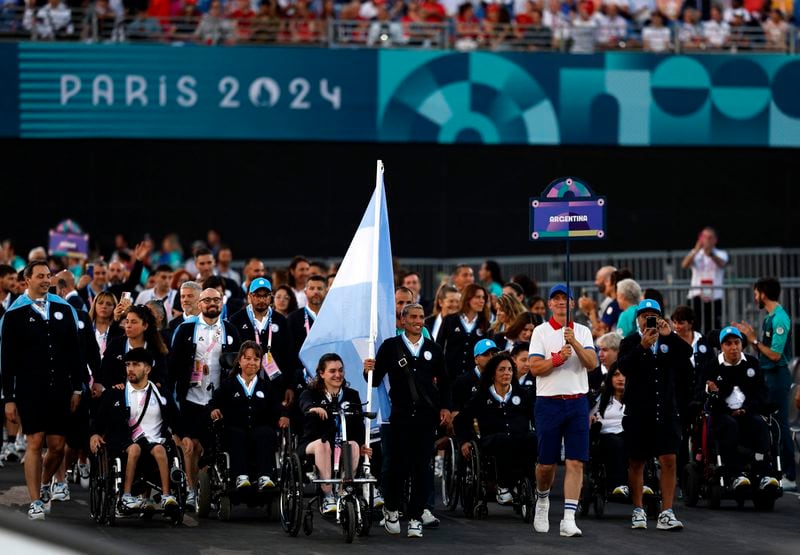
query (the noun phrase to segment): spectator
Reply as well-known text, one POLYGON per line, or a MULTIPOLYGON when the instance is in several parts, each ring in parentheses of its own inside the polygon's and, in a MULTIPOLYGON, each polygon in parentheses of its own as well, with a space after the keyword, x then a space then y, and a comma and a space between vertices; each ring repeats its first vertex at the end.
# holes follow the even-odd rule
POLYGON ((502 296, 502 285, 503 281, 501 275, 500 265, 495 260, 486 260, 480 267, 478 274, 480 280, 491 296, 496 298, 502 296))
POLYGON ((715 49, 722 48, 728 45, 730 34, 730 28, 728 23, 723 19, 722 12, 716 4, 712 6, 710 14, 710 20, 702 22, 702 32, 706 47, 715 49))
MULTIPOLYGON (((402 45, 407 41, 401 23, 397 21, 392 21, 390 12, 387 9, 385 1, 380 1, 376 7, 376 13, 375 20, 370 23, 367 40, 367 46, 380 46, 389 47, 402 45)), ((361 6, 365 6, 370 3, 366 3, 361 6)))
POLYGON ((48 0, 46 4, 34 12, 35 7, 34 3, 29 4, 25 11, 23 18, 23 27, 32 33, 32 38, 51 40, 68 36, 73 35, 74 31, 74 26, 72 22, 72 14, 70 8, 61 0, 48 0))
POLYGON ((547 0, 547 8, 543 15, 543 22, 544 26, 549 28, 552 32, 554 40, 554 46, 558 46, 570 38, 570 22, 567 16, 561 9, 562 6, 559 0, 547 0))
POLYGON ((683 50, 694 50, 700 48, 702 44, 702 31, 698 23, 699 19, 699 11, 693 8, 686 8, 683 13, 682 20, 678 26, 678 39, 683 50))
POLYGON ((651 15, 656 9, 656 5, 655 0, 631 0, 630 5, 630 13, 632 20, 639 25, 643 25, 649 20, 651 15))
POLYGON ((36 247, 30 250, 28 256, 28 261, 29 263, 35 260, 47 260, 47 253, 45 248, 40 246, 41 247, 36 247))
POLYGON ((632 279, 626 279, 619 282, 616 287, 617 293, 617 301, 622 310, 617 325, 617 331, 620 336, 624 338, 636 331, 636 313, 638 304, 642 297, 642 290, 638 283, 632 279))
POLYGON ((766 41, 766 48, 774 50, 782 51, 786 50, 789 30, 789 26, 785 19, 783 12, 777 9, 772 9, 769 14, 769 18, 762 25, 766 41))
POLYGON ((486 8, 485 18, 482 23, 482 36, 481 40, 483 47, 495 50, 502 48, 506 40, 510 35, 510 17, 505 7, 498 4, 491 4, 486 8))
POLYGON ((704 331, 721 328, 722 302, 724 295, 722 288, 724 280, 724 269, 729 259, 726 251, 716 248, 718 239, 716 231, 710 227, 706 227, 699 233, 695 246, 684 258, 681 264, 682 269, 691 269, 691 287, 688 298, 695 313, 700 319, 697 329, 704 331))
POLYGON ((572 53, 589 54, 594 52, 595 46, 597 21, 592 16, 590 10, 590 2, 583 0, 578 5, 578 15, 574 20, 572 26, 572 46, 570 50, 572 53))
POLYGON ((666 20, 673 21, 677 20, 679 16, 682 2, 679 0, 656 0, 657 11, 651 15, 651 22, 653 14, 658 13, 662 16, 662 24, 666 18, 666 20))
POLYGON ((661 53, 669 51, 672 47, 671 42, 671 36, 670 29, 664 26, 664 16, 659 12, 653 13, 649 24, 642 30, 642 38, 644 50, 656 53, 661 53))
POLYGON ((444 6, 436 0, 422 0, 420 3, 420 13, 422 20, 428 23, 444 23, 447 17, 444 6))
POLYGON ((552 30, 543 24, 541 10, 535 9, 535 5, 532 1, 525 4, 525 12, 518 14, 515 18, 515 34, 517 39, 523 44, 520 45, 529 50, 550 49, 554 48, 552 30))
POLYGON ((294 12, 291 18, 291 38, 292 42, 308 43, 317 41, 320 36, 318 29, 318 23, 316 20, 316 14, 310 10, 308 0, 295 0, 294 8, 294 12))
MULTIPOLYGON (((599 307, 596 301, 586 295, 582 296, 579 301, 579 308, 587 317, 592 325, 592 332, 594 339, 611 330, 602 319, 609 309, 612 302, 616 300, 616 296, 614 290, 613 279, 613 275, 616 270, 614 266, 603 266, 597 271, 594 283, 598 291, 602 296, 599 307)), ((611 308, 611 313, 615 309, 611 308)))
POLYGON ((274 42, 277 40, 281 22, 279 7, 277 0, 264 0, 260 5, 252 24, 253 33, 252 40, 256 42, 274 42))
POLYGON ((222 6, 219 0, 214 0, 211 4, 209 12, 203 15, 194 33, 194 37, 201 42, 208 45, 215 45, 221 43, 231 43, 235 42, 235 37, 236 27, 235 22, 225 19, 222 13, 222 6))
MULTIPOLYGON (((252 39, 253 33, 253 24, 256 17, 256 13, 251 7, 249 0, 235 0, 233 7, 228 17, 235 22, 237 35, 238 40, 247 41, 252 39)), ((220 271, 222 275, 222 265, 220 256, 225 247, 220 245, 217 255, 220 266, 220 271)), ((238 282, 241 280, 234 280, 238 282)))
POLYGON ((456 21, 456 37, 455 48, 462 51, 473 50, 478 47, 478 43, 480 36, 480 22, 475 13, 474 8, 471 2, 465 2, 458 7, 458 14, 455 19, 456 21))
POLYGON ((618 5, 614 3, 605 4, 605 14, 599 11, 595 13, 598 29, 597 36, 597 42, 604 47, 614 49, 624 47, 628 32, 628 25, 625 19, 620 13, 618 5))
POLYGON ((731 0, 729 7, 726 7, 723 13, 724 20, 729 23, 732 23, 736 16, 740 16, 744 22, 749 22, 751 18, 750 14, 744 7, 743 0, 731 0))

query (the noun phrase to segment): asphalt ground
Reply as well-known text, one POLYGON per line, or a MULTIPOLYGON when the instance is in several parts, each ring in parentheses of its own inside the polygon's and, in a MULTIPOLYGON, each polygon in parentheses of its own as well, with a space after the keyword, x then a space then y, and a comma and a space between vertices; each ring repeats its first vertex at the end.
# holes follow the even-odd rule
MULTIPOLYGON (((584 536, 580 538, 563 538, 557 535, 563 500, 559 489, 554 488, 551 505, 549 534, 538 534, 509 508, 490 503, 488 517, 483 520, 467 520, 460 511, 436 510, 442 524, 438 529, 426 530, 422 539, 405 538, 405 522, 401 536, 391 537, 375 524, 369 537, 356 539, 352 545, 345 545, 340 529, 333 520, 315 515, 313 535, 291 538, 284 533, 277 518, 277 509, 271 518, 264 510, 235 506, 231 522, 220 522, 214 517, 200 520, 192 513, 187 514, 184 525, 176 529, 158 517, 150 521, 137 519, 119 520, 115 527, 97 526, 88 515, 88 493, 77 484, 71 485, 72 499, 67 502, 54 502, 52 511, 45 522, 28 522, 25 514, 29 502, 20 463, 8 463, 0 472, 0 547, 14 533, 71 547, 73 552, 202 554, 291 553, 482 553, 612 553, 616 555, 630 553, 800 553, 800 504, 797 494, 787 492, 777 503, 772 513, 756 512, 749 502, 740 510, 733 501, 724 501, 721 510, 712 510, 705 507, 687 508, 679 500, 675 513, 686 525, 681 532, 658 531, 652 518, 646 531, 630 530, 630 505, 610 503, 601 519, 590 516, 577 519, 584 536)), ((2 555, 10 555, 21 551, 16 542, 14 548, 2 550, 2 555)))

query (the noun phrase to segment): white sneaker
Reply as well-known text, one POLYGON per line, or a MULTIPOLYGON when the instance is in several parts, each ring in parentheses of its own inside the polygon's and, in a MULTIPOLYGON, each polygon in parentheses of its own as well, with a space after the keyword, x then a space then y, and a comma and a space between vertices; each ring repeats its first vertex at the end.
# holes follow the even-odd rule
POLYGON ((121 503, 124 508, 128 510, 136 510, 141 509, 142 505, 142 499, 139 497, 135 497, 129 493, 124 493, 121 499, 121 503))
POLYGON ((560 523, 560 535, 566 537, 578 537, 582 536, 582 531, 578 528, 574 519, 563 519, 560 523))
POLYGON ((759 490, 764 490, 768 488, 775 488, 775 489, 779 488, 781 484, 777 479, 773 477, 766 476, 762 478, 762 479, 759 485, 759 490))
POLYGON ((40 489, 40 500, 43 505, 45 515, 50 514, 52 502, 51 491, 50 485, 42 485, 40 489))
POLYGON ((185 503, 187 509, 192 511, 196 510, 196 492, 192 489, 187 490, 187 495, 185 503))
POLYGON ((275 488, 275 484, 269 476, 260 476, 258 482, 258 490, 263 491, 266 489, 271 489, 275 488))
POLYGON ((251 486, 248 475, 237 475, 235 486, 237 490, 243 488, 247 488, 251 486))
POLYGON ((31 520, 45 520, 45 512, 44 505, 41 500, 36 500, 30 504, 28 512, 28 518, 31 520))
POLYGON ((384 504, 384 499, 382 493, 379 488, 378 490, 376 487, 373 497, 373 508, 381 508, 384 504))
POLYGON ((337 507, 337 503, 335 498, 332 494, 324 498, 321 507, 321 514, 326 515, 324 514, 329 514, 336 513, 337 507))
POLYGON ((17 451, 20 456, 23 456, 27 449, 27 441, 25 435, 19 434, 16 439, 15 444, 14 444, 17 451))
POLYGON ((440 478, 443 476, 443 461, 444 463, 443 456, 437 455, 434 460, 434 469, 435 477, 440 478))
POLYGON ((654 495, 654 491, 649 486, 645 485, 643 487, 643 495, 654 495))
POLYGON ((426 528, 437 528, 440 524, 440 520, 432 514, 432 512, 428 509, 424 509, 422 516, 422 526, 426 528))
POLYGON ((417 520, 411 519, 408 524, 407 537, 412 538, 420 538, 423 536, 422 529, 423 526, 421 522, 417 520))
POLYGON ((51 489, 51 499, 54 501, 68 501, 71 499, 70 495, 70 491, 67 482, 57 483, 54 483, 51 489))
POLYGON ((384 527, 386 532, 392 535, 396 535, 400 534, 399 511, 388 511, 384 505, 383 509, 384 521, 384 527))
POLYGON ((165 510, 171 507, 177 507, 178 503, 176 498, 172 495, 163 495, 161 501, 161 508, 165 510))
POLYGON ((0 455, 0 459, 6 462, 16 462, 20 460, 20 457, 17 451, 16 447, 14 443, 7 443, 3 446, 2 453, 0 455))
POLYGON ((539 533, 547 533, 549 530, 549 498, 537 499, 535 510, 534 522, 533 523, 535 531, 539 533))
POLYGON ((734 479, 732 486, 733 490, 743 487, 750 486, 751 484, 750 480, 746 476, 742 475, 734 479))
POLYGON ((684 528, 683 523, 675 518, 673 511, 670 509, 661 512, 658 518, 657 529, 662 530, 679 530, 684 528))
POLYGON ((503 505, 507 505, 513 503, 513 496, 508 488, 502 488, 498 487, 496 493, 496 499, 498 504, 503 505))
POLYGON ((798 488, 797 487, 796 481, 785 479, 787 478, 782 478, 780 482, 780 484, 781 488, 785 491, 794 491, 798 488))
POLYGON ((78 462, 77 466, 80 484, 83 489, 88 489, 90 482, 90 465, 88 461, 84 464, 78 462))
POLYGON ((626 485, 620 485, 615 488, 612 493, 612 496, 621 496, 626 498, 629 497, 629 487, 626 485))
POLYGON ((647 529, 647 516, 645 510, 639 507, 635 507, 632 514, 631 527, 633 529, 647 529))

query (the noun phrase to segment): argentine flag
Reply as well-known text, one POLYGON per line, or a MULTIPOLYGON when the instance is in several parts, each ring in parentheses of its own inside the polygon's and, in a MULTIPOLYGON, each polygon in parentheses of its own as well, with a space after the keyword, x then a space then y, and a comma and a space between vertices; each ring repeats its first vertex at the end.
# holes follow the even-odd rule
POLYGON ((345 378, 351 387, 358 390, 363 403, 367 401, 367 384, 363 377, 363 359, 375 356, 375 352, 384 340, 395 335, 394 279, 388 217, 383 180, 383 164, 378 161, 375 191, 318 315, 300 351, 300 357, 304 366, 314 373, 321 355, 332 352, 339 354, 344 362, 345 378))

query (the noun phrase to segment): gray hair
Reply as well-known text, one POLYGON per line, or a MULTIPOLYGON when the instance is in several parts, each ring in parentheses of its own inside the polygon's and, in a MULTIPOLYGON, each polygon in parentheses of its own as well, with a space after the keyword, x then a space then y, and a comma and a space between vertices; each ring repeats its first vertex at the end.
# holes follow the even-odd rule
POLYGON ((165 327, 167 323, 167 317, 165 308, 163 302, 159 300, 151 300, 146 303, 147 307, 154 311, 158 312, 160 321, 160 328, 165 327))
POLYGON ((409 303, 404 306, 401 312, 401 318, 405 318, 410 310, 414 309, 418 309, 423 311, 423 316, 424 314, 424 308, 421 304, 417 303, 409 303))
POLYGON ((596 345, 599 347, 604 347, 612 350, 619 351, 620 347, 621 339, 622 339, 618 333, 614 332, 610 332, 603 335, 596 339, 596 345))
POLYGON ((633 305, 639 302, 642 296, 642 290, 639 284, 631 278, 622 280, 616 284, 617 293, 633 305))
POLYGON ((198 293, 198 296, 202 289, 202 288, 197 282, 193 281, 187 281, 182 284, 180 288, 181 290, 184 289, 191 289, 198 293))

